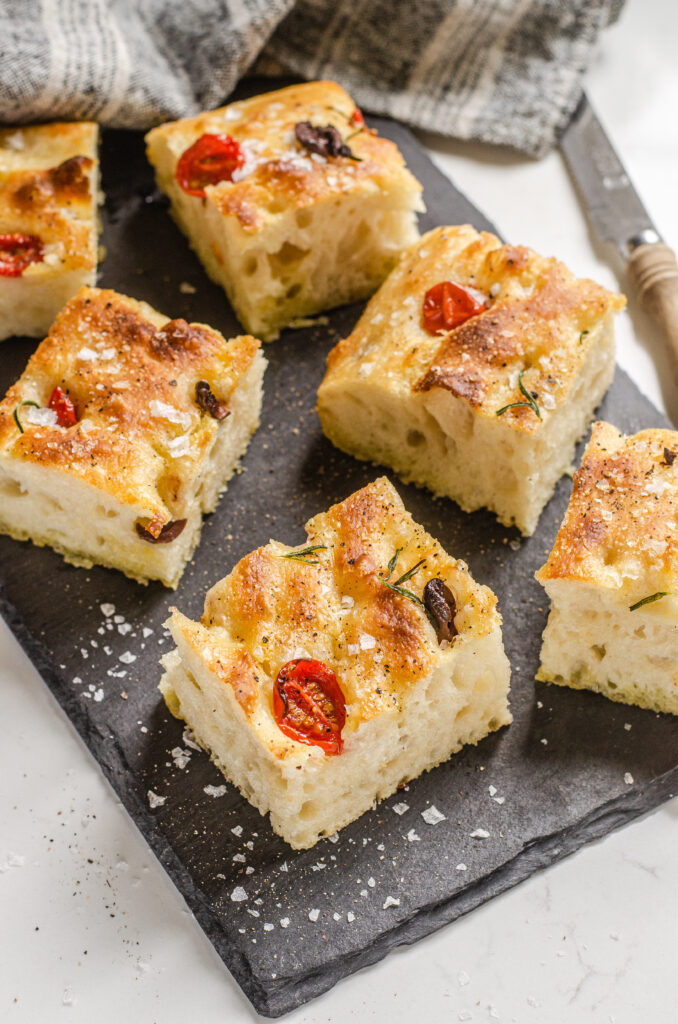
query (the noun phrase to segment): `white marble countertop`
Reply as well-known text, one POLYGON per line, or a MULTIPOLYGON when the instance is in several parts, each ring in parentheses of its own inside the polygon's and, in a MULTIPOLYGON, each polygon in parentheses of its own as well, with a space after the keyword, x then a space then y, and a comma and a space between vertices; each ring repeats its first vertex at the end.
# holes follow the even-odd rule
MULTIPOLYGON (((147 1024, 178 1024, 199 1019, 202 1024, 248 1024, 257 1018, 8 629, 0 622, 0 668, 5 724, 0 751, 0 894, 3 949, 0 965, 0 1021, 40 1024, 67 1021, 77 1024, 108 1024, 125 1018, 147 1024)), ((676 1018, 675 950, 678 946, 678 802, 677 798, 641 820, 584 849, 434 935, 339 984, 334 990, 285 1019, 296 1024, 432 1021, 531 1022, 535 1024, 673 1022, 676 1018)), ((673 0, 630 0, 619 24, 605 35, 602 51, 588 77, 587 89, 663 236, 678 247, 678 59, 678 7, 673 0)), ((425 137, 433 158, 510 239, 564 259, 575 271, 614 288, 617 283, 608 254, 593 243, 558 152, 538 163, 510 154, 425 137)), ((631 302, 618 327, 619 361, 648 396, 678 419, 678 396, 654 326, 631 302)))

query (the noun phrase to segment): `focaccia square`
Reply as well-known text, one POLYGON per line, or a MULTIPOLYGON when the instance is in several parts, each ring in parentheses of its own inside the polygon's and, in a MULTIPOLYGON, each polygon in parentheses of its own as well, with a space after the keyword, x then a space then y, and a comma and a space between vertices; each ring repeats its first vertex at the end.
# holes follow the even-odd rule
POLYGON ((571 462, 575 448, 612 379, 614 367, 613 315, 626 301, 589 280, 575 279, 563 264, 522 247, 502 245, 496 236, 464 226, 433 229, 411 248, 368 305, 352 334, 330 352, 327 371, 318 393, 318 410, 325 434, 338 447, 359 458, 391 466, 402 478, 454 499, 466 512, 487 506, 504 525, 515 525, 526 535, 533 533, 542 509, 571 462))
POLYGON ((55 549, 76 566, 98 564, 118 569, 143 583, 155 578, 175 588, 199 539, 203 514, 213 510, 259 422, 262 377, 265 366, 258 339, 248 336, 227 340, 210 327, 166 318, 148 305, 112 291, 84 288, 66 305, 0 406, 0 532, 55 549))
POLYGON ((307 542, 294 549, 275 541, 252 552, 208 592, 201 622, 193 622, 175 609, 168 623, 177 648, 163 659, 162 692, 172 713, 186 721, 223 773, 262 814, 269 812, 273 829, 295 848, 307 848, 346 825, 402 784, 441 763, 465 744, 473 744, 511 720, 507 704, 510 670, 503 648, 500 617, 492 591, 474 581, 464 563, 454 559, 411 518, 391 484, 383 477, 307 522, 307 542))
POLYGON ((626 438, 610 423, 596 422, 580 468, 576 473, 569 507, 546 564, 535 574, 551 599, 551 609, 543 640, 538 679, 581 689, 590 689, 616 701, 678 715, 678 432, 662 429, 648 429, 626 438))
POLYGON ((244 328, 266 341, 275 339, 283 327, 298 319, 371 295, 395 264, 400 253, 418 237, 415 211, 422 210, 421 186, 407 170, 395 144, 368 128, 351 98, 337 83, 321 81, 296 85, 152 129, 147 136, 148 157, 155 169, 159 186, 171 199, 173 214, 213 280, 223 286, 244 328))
POLYGON ((95 123, 78 122, 0 129, 0 340, 16 334, 43 338, 60 309, 83 286, 96 284, 98 229, 98 127, 95 123))

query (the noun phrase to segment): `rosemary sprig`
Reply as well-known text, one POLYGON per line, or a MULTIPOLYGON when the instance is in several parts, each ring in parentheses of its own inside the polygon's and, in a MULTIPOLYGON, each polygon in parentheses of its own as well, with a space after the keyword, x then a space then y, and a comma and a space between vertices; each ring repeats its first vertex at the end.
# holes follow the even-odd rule
POLYGON ((30 400, 24 400, 16 406, 13 412, 13 418, 21 434, 25 432, 19 419, 18 412, 19 409, 24 406, 33 406, 37 408, 42 408, 37 402, 30 400))
POLYGON ((418 605, 423 606, 423 601, 409 590, 396 584, 393 584, 382 578, 384 585, 400 596, 405 598, 418 605))
POLYGON ((628 610, 633 611, 638 609, 645 605, 656 602, 665 596, 668 596, 668 592, 658 592, 642 599, 630 606, 628 610))
POLYGON ((512 408, 521 407, 526 407, 531 409, 540 421, 542 418, 539 406, 535 398, 526 388, 523 383, 523 375, 527 371, 523 370, 519 372, 518 382, 520 391, 525 397, 526 401, 520 401, 511 403, 496 411, 496 416, 500 416, 512 408))
POLYGON ((314 565, 319 564, 319 560, 315 556, 315 552, 326 549, 327 545, 313 545, 299 551, 286 553, 280 557, 287 559, 291 559, 299 561, 305 564, 314 565))
POLYGON ((328 109, 338 114, 346 120, 349 124, 351 123, 352 115, 348 115, 343 111, 329 104, 327 109, 328 109))
POLYGON ((388 563, 388 577, 379 576, 379 578, 387 588, 416 604, 423 606, 423 601, 408 589, 401 585, 413 577, 418 570, 424 563, 426 559, 422 559, 404 573, 393 583, 389 581, 403 548, 398 548, 388 563))
POLYGON ((358 127, 358 128, 345 138, 344 142, 347 143, 356 136, 360 134, 365 131, 365 125, 363 124, 358 127))
POLYGON ((418 570, 420 566, 424 564, 425 560, 426 559, 422 559, 415 564, 412 568, 401 575, 399 579, 395 581, 394 586, 399 586, 403 583, 409 580, 418 570))
POLYGON ((393 572, 397 563, 399 556, 402 552, 403 548, 397 548, 395 553, 390 560, 388 564, 388 574, 386 578, 389 579, 393 572))

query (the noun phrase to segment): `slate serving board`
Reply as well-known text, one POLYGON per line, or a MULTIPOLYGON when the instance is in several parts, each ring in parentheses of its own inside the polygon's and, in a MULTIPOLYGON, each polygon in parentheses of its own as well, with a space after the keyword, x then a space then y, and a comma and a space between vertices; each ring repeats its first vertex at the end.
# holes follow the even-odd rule
MULTIPOLYGON (((167 711, 157 689, 159 656, 170 647, 162 625, 171 604, 198 618, 205 591, 251 549, 274 536, 292 545, 303 539, 304 520, 373 479, 379 472, 334 450, 320 432, 313 405, 329 348, 350 330, 362 310, 357 306, 332 312, 329 326, 288 333, 269 347, 262 424, 217 511, 205 522, 202 543, 175 594, 158 585, 143 587, 110 570, 70 568, 54 552, 0 537, 3 613, 245 994, 262 1015, 279 1016, 326 990, 344 976, 433 931, 547 865, 668 798, 678 787, 678 721, 612 703, 599 696, 534 683, 548 602, 532 575, 548 553, 568 500, 570 481, 563 478, 533 537, 526 541, 484 512, 466 516, 456 506, 394 480, 413 516, 498 593, 507 652, 511 660, 513 724, 413 783, 331 839, 306 852, 293 852, 221 776, 167 711)), ((105 132, 102 152, 105 258, 99 283, 148 301, 168 315, 209 322, 228 336, 239 329, 223 293, 208 281, 154 187, 139 134, 105 132)), ((379 130, 396 141, 424 187, 428 210, 420 227, 469 221, 480 229, 492 225, 439 173, 408 131, 390 121, 373 121, 379 130)), ((667 423, 620 370, 599 414, 626 431, 667 423)), ((6 388, 21 371, 35 342, 5 341, 0 382, 6 388)))

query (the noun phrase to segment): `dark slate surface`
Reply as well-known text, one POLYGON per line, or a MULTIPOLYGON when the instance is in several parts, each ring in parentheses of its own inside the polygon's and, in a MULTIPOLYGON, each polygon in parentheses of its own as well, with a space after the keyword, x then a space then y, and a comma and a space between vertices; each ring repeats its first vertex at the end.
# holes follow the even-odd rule
MULTIPOLYGON (((410 511, 455 555, 467 560, 475 577, 496 590, 504 620, 504 639, 512 667, 512 726, 461 753, 311 851, 294 853, 230 785, 220 797, 204 793, 204 787, 224 784, 205 754, 192 748, 158 695, 158 658, 169 646, 162 624, 171 603, 197 618, 205 590, 249 550, 274 536, 292 545, 302 539, 304 520, 376 477, 377 471, 334 450, 321 434, 313 406, 328 350, 357 320, 360 306, 333 312, 330 327, 289 333, 268 349, 263 423, 217 512, 206 521, 201 546, 174 595, 159 585, 143 587, 112 571, 70 568, 54 552, 0 537, 4 614, 238 983, 260 1013, 276 1017, 327 989, 344 976, 383 957, 394 946, 415 941, 582 845, 665 800, 678 786, 678 721, 612 703, 599 696, 534 683, 540 639, 547 612, 544 594, 532 577, 551 545, 568 499, 570 480, 562 480, 532 539, 524 540, 483 512, 466 516, 455 505, 395 481, 410 511), (428 825, 420 813, 433 804, 446 820, 428 825), (247 900, 232 901, 236 886, 245 889, 247 900), (165 800, 151 809, 148 790, 165 800), (489 839, 470 838, 477 828, 489 832, 489 839), (400 903, 383 909, 389 895, 400 903)), ((103 147, 106 257, 100 283, 149 301, 166 314, 208 322, 229 335, 238 329, 223 293, 209 283, 154 189, 138 135, 108 132, 103 147), (193 284, 196 294, 181 293, 180 282, 193 284)), ((412 170, 424 183, 428 210, 421 228, 469 220, 480 229, 488 223, 433 166, 407 130, 383 121, 380 130, 397 140, 412 170)), ((627 431, 666 423, 620 370, 600 414, 627 431)), ((34 343, 4 342, 2 384, 8 386, 22 368, 34 343)))

